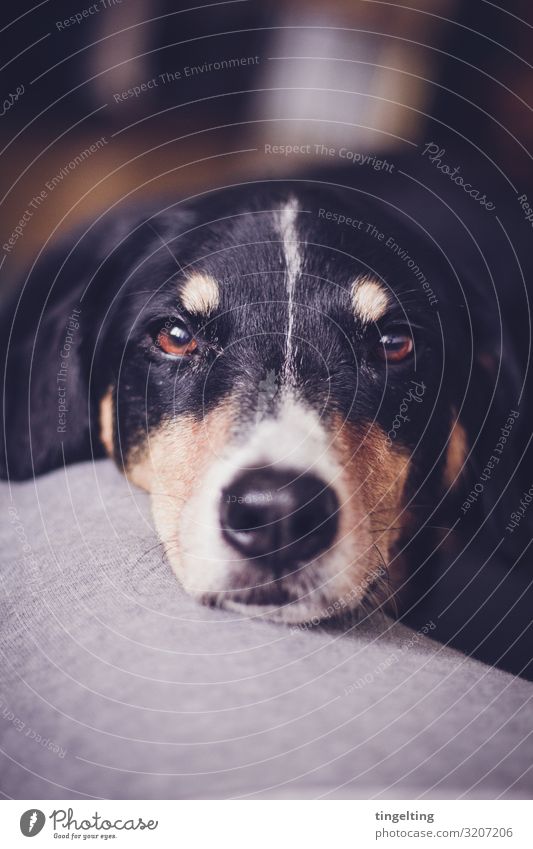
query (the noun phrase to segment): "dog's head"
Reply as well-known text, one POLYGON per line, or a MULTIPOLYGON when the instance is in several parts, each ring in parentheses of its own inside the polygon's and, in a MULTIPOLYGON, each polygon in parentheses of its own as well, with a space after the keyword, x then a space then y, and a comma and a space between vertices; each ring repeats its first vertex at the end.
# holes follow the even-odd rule
POLYGON ((31 275, 8 335, 5 474, 20 478, 107 451, 133 482, 150 492, 156 526, 171 564, 186 590, 203 601, 296 623, 359 605, 391 573, 399 573, 400 551, 408 535, 416 535, 422 520, 459 481, 471 447, 462 411, 473 368, 484 359, 482 336, 474 353, 468 296, 452 262, 415 226, 407 226, 377 203, 324 187, 300 189, 283 185, 226 190, 155 215, 98 227, 72 245, 67 258, 53 254, 31 275))

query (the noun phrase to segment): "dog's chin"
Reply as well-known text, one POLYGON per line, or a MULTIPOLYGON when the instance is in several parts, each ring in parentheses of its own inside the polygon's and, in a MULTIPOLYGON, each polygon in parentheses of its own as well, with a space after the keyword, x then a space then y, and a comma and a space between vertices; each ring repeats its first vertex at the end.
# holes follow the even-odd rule
POLYGON ((327 617, 322 608, 314 606, 307 601, 293 601, 282 605, 276 604, 256 604, 227 598, 220 603, 221 608, 254 619, 261 619, 276 623, 291 625, 297 625, 320 621, 327 617))
POLYGON ((275 580, 267 586, 259 586, 248 589, 228 589, 222 592, 210 593, 202 593, 199 600, 204 604, 234 612, 246 617, 291 625, 310 623, 317 623, 334 617, 338 611, 339 606, 334 597, 329 597, 322 587, 310 588, 308 585, 304 588, 285 579, 280 581, 275 580))
POLYGON ((295 563, 292 571, 280 576, 276 575, 274 567, 252 561, 232 561, 223 556, 206 562, 200 559, 179 557, 175 551, 168 551, 169 561, 184 591, 198 602, 208 607, 226 610, 244 617, 289 625, 315 624, 356 614, 361 608, 367 593, 373 588, 372 571, 356 573, 342 568, 349 555, 344 556, 333 563, 321 558, 303 563, 295 563))

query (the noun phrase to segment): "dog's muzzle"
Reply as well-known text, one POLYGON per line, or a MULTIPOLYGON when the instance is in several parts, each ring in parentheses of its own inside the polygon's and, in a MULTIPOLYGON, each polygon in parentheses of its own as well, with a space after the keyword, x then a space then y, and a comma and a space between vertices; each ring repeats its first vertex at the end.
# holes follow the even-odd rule
POLYGON ((338 499, 332 488, 314 474, 275 469, 245 470, 235 478, 233 482, 222 491, 220 509, 220 522, 224 538, 239 556, 267 566, 279 577, 291 571, 298 565, 312 560, 331 546, 337 533, 339 505, 338 499))

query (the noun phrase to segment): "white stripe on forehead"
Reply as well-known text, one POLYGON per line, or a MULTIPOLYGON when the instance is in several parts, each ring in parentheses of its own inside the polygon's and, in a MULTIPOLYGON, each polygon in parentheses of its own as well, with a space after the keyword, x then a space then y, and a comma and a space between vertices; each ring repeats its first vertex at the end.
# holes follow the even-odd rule
POLYGON ((292 375, 292 369, 294 354, 293 344, 294 308, 294 292, 296 281, 301 271, 302 265, 302 259, 299 247, 299 241, 296 226, 296 221, 299 209, 298 203, 295 198, 291 198, 277 215, 277 224, 282 239, 286 270, 286 279, 288 302, 288 322, 286 356, 284 367, 284 376, 287 381, 292 375))
POLYGON ((214 498, 241 470, 259 467, 274 469, 293 469, 297 473, 312 472, 334 487, 338 485, 340 469, 330 450, 331 437, 319 415, 311 408, 303 404, 290 390, 286 390, 275 417, 266 416, 253 427, 242 445, 228 445, 227 451, 211 471, 209 488, 214 498))

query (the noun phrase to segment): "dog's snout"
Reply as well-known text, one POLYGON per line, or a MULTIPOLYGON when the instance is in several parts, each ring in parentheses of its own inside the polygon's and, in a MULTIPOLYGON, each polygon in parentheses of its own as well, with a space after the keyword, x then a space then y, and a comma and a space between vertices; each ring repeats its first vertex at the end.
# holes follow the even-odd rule
POLYGON ((286 570, 301 562, 310 560, 329 547, 335 538, 338 522, 338 500, 332 488, 315 475, 270 469, 244 471, 222 494, 220 517, 224 537, 239 553, 249 559, 258 559, 279 571, 286 570))

